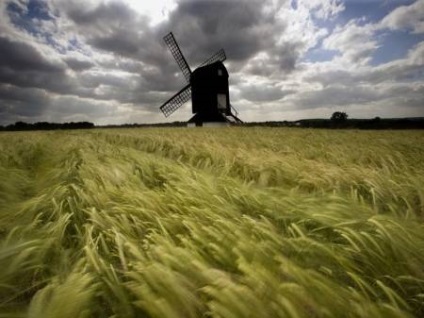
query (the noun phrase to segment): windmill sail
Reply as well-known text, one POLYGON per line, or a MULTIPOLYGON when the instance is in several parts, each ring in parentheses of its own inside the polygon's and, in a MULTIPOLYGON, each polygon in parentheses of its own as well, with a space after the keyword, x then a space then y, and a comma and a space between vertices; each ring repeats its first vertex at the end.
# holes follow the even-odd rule
POLYGON ((183 105, 186 102, 191 98, 191 89, 190 84, 188 84, 160 107, 160 109, 166 117, 170 116, 170 115, 183 105))
POLYGON ((218 61, 220 61, 222 62, 226 60, 226 56, 224 50, 222 49, 220 50, 214 54, 200 65, 199 67, 201 67, 212 64, 218 61))
POLYGON ((190 68, 181 51, 174 37, 172 32, 171 32, 165 36, 164 40, 180 68, 188 84, 190 82, 190 78, 191 72, 190 68))

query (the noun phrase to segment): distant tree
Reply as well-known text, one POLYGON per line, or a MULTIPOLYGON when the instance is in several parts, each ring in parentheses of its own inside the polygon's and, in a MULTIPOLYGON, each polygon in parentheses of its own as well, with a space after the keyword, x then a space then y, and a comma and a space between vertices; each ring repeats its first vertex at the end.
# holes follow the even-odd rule
POLYGON ((347 120, 348 116, 348 114, 344 112, 342 112, 336 111, 338 112, 334 112, 331 117, 331 120, 335 122, 345 122, 347 120))
POLYGON ((347 126, 347 120, 348 116, 347 113, 338 111, 333 113, 330 119, 331 121, 331 127, 336 128, 342 128, 347 126))

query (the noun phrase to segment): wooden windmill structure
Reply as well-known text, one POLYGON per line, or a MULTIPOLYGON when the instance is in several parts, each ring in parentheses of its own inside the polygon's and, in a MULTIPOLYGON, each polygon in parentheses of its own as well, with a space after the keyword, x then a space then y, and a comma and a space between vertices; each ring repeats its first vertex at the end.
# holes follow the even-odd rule
POLYGON ((184 87, 161 106, 160 109, 167 118, 191 98, 192 102, 192 112, 194 115, 188 122, 188 126, 225 125, 243 123, 237 116, 237 111, 231 106, 229 95, 228 71, 222 62, 227 58, 223 49, 220 50, 209 58, 192 72, 173 35, 172 32, 164 36, 164 40, 171 52, 182 72, 187 83, 184 87))

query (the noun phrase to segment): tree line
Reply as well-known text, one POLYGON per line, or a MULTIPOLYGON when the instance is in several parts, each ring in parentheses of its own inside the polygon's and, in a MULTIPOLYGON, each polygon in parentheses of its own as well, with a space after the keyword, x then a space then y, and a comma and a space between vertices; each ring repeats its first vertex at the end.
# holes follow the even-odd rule
POLYGON ((84 121, 82 122, 77 122, 55 123, 45 122, 27 123, 20 121, 16 122, 16 123, 5 126, 0 126, 0 131, 20 131, 43 130, 48 130, 71 129, 90 129, 95 127, 93 123, 84 121))
POLYGON ((370 119, 350 119, 347 113, 338 111, 333 113, 329 119, 306 119, 294 121, 283 121, 261 122, 253 122, 243 124, 249 126, 287 127, 312 128, 333 129, 367 129, 371 130, 390 129, 424 129, 424 117, 410 118, 383 118, 377 117, 370 119))
MULTIPOLYGON (((370 119, 349 119, 348 113, 342 112, 334 112, 329 119, 306 119, 295 121, 279 121, 257 122, 246 122, 241 125, 244 126, 286 127, 313 128, 336 129, 424 129, 424 117, 412 118, 392 118, 390 119, 377 117, 370 119)), ((84 121, 80 122, 59 123, 39 122, 31 124, 20 121, 7 126, 0 126, 0 131, 20 131, 43 130, 76 129, 90 129, 96 127, 93 123, 84 121)), ((109 125, 97 127, 101 128, 131 128, 154 127, 185 127, 187 122, 173 122, 171 123, 137 124, 109 125)))
POLYGON ((383 119, 379 117, 377 117, 370 119, 348 119, 348 113, 338 111, 333 113, 329 120, 303 120, 299 121, 302 127, 321 128, 340 128, 363 129, 424 129, 424 118, 387 118, 383 119))

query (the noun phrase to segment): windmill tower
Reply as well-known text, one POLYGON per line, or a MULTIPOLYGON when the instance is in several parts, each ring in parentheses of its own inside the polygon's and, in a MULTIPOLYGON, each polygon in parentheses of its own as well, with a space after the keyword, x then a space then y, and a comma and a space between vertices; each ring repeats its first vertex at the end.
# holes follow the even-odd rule
POLYGON ((182 72, 187 83, 184 87, 160 107, 165 117, 169 116, 191 98, 192 100, 192 112, 194 115, 188 122, 188 126, 225 125, 243 123, 237 116, 237 111, 231 106, 229 96, 228 72, 223 63, 226 58, 223 48, 213 55, 192 72, 175 39, 172 32, 164 36, 164 40, 171 52, 182 72), (232 114, 233 109, 236 115, 232 114))

